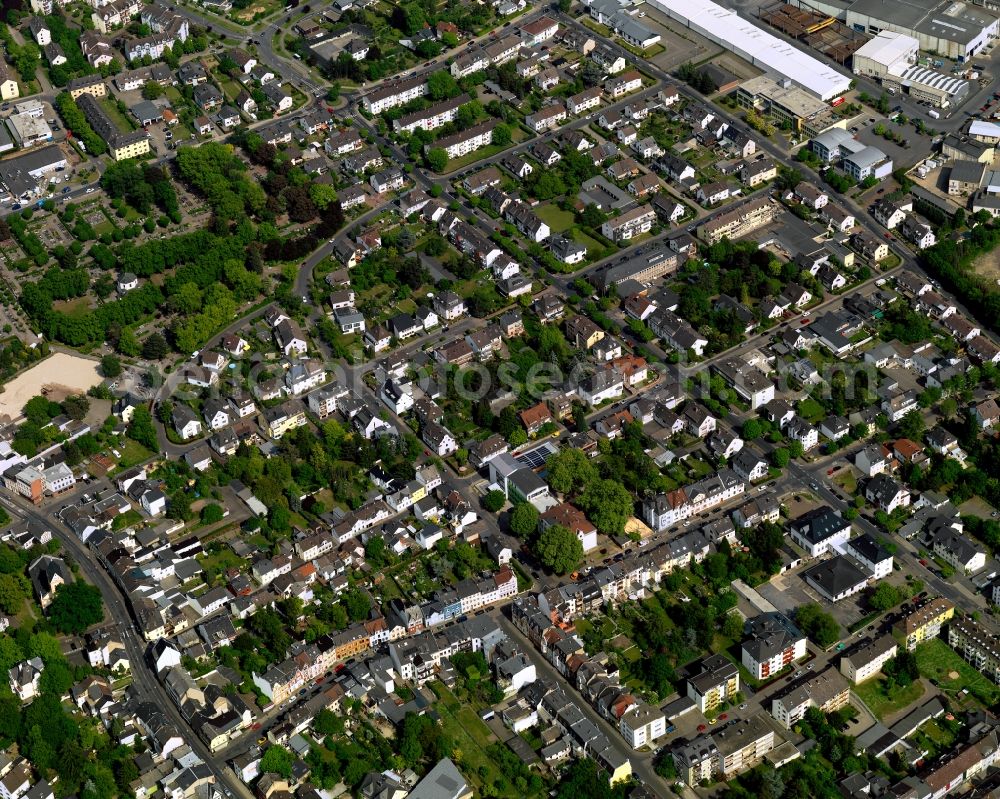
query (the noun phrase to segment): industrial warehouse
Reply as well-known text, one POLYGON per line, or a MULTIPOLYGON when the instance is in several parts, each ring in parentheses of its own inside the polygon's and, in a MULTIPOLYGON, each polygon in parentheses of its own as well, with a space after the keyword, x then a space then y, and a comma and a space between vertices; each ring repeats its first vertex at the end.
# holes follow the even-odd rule
POLYGON ((853 54, 853 73, 879 79, 885 87, 905 92, 920 101, 925 101, 941 108, 960 104, 969 91, 969 81, 948 75, 917 65, 919 42, 913 37, 890 31, 882 31, 853 54))
POLYGON ((991 38, 998 35, 1000 16, 983 7, 959 0, 910 0, 906 2, 889 2, 885 0, 790 0, 791 4, 801 9, 830 15, 856 31, 873 35, 886 31, 902 34, 916 39, 921 50, 963 62, 968 60, 985 47, 991 38))
POLYGON ((846 93, 850 89, 851 79, 832 66, 813 57, 740 16, 734 11, 724 8, 709 0, 649 0, 650 5, 687 27, 730 51, 770 74, 792 82, 819 99, 826 102, 846 93))

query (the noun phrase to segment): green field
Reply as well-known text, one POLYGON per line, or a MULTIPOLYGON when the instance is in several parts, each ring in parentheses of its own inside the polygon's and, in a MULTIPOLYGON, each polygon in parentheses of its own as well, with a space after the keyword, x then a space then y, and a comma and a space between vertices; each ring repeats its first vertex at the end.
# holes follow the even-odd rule
POLYGON ((565 211, 554 204, 547 203, 536 208, 535 212, 537 216, 547 223, 553 233, 561 233, 573 225, 576 216, 570 211, 565 211))
POLYGON ((933 639, 917 646, 915 653, 918 668, 921 674, 939 686, 943 692, 953 698, 965 688, 985 705, 991 706, 1000 700, 1000 688, 962 659, 943 639, 933 639), (951 673, 958 673, 958 678, 951 678, 951 673))
POLYGON ((58 311, 72 318, 81 318, 90 314, 90 302, 86 296, 70 300, 53 302, 53 308, 58 311))
POLYGON ((915 702, 924 694, 924 684, 918 680, 903 688, 896 688, 887 696, 882 689, 884 679, 880 676, 869 680, 855 687, 854 692, 881 721, 915 702))
POLYGON ((119 110, 117 103, 107 96, 100 99, 101 105, 118 128, 124 132, 129 132, 135 129, 135 124, 119 110))

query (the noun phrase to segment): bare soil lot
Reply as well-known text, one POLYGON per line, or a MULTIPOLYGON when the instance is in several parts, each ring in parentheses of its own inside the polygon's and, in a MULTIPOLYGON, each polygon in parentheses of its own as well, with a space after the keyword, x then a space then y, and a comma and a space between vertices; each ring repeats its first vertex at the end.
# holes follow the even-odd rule
POLYGON ((84 393, 90 388, 101 382, 97 361, 65 352, 57 352, 19 375, 2 387, 0 395, 0 417, 6 416, 13 420, 20 419, 24 404, 33 397, 42 394, 57 402, 72 394, 84 393))

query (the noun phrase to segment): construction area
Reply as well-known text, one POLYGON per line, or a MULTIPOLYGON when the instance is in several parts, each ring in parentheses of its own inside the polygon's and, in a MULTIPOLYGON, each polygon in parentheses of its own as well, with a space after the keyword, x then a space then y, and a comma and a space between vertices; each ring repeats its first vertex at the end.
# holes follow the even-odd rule
POLYGON ((832 60, 846 66, 855 52, 868 41, 868 36, 850 28, 833 17, 799 8, 785 3, 781 3, 768 7, 758 7, 757 14, 760 19, 790 37, 806 44, 822 53, 832 60))

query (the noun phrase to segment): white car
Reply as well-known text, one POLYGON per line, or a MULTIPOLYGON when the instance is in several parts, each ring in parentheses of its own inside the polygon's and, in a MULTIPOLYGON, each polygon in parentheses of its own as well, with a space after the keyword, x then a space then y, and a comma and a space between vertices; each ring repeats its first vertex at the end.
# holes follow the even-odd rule
POLYGON ((87 188, 85 193, 88 194, 92 193, 96 190, 94 189, 96 188, 91 187, 87 188))

